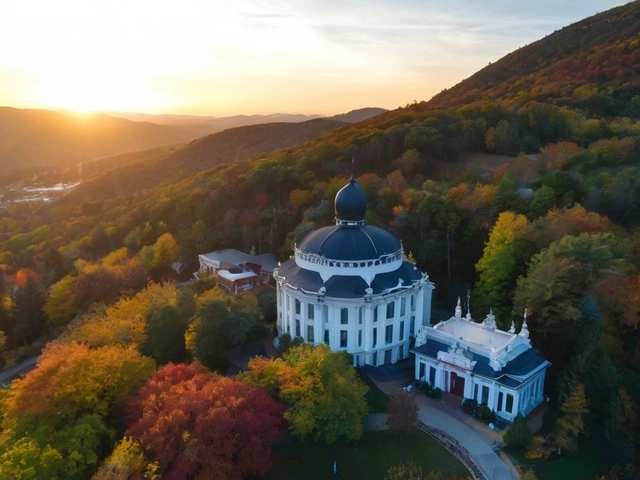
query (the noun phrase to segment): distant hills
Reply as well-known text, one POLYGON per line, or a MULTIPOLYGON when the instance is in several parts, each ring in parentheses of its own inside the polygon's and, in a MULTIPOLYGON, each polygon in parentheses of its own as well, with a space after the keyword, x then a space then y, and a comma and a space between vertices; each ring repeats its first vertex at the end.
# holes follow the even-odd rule
MULTIPOLYGON (((64 168, 104 157, 115 157, 107 164, 113 164, 120 159, 119 154, 182 144, 207 135, 242 126, 291 123, 304 123, 320 117, 316 116, 282 114, 249 116, 241 115, 221 118, 192 116, 107 113, 79 114, 45 110, 0 107, 0 182, 9 183, 27 174, 38 173, 48 169, 64 168)), ((270 135, 291 134, 291 138, 283 143, 278 140, 273 141, 274 149, 292 145, 292 141, 303 141, 327 132, 326 128, 357 122, 387 110, 377 108, 364 108, 334 117, 330 120, 307 124, 291 131, 282 125, 256 131, 256 138, 252 139, 250 130, 230 133, 228 138, 237 138, 241 143, 234 154, 240 158, 245 158, 245 154, 269 151, 270 135), (248 145, 255 140, 255 145, 248 145)), ((229 156, 227 151, 215 155, 229 156)))
MULTIPOLYGON (((292 123, 304 122, 318 118, 326 118, 318 115, 287 114, 253 115, 239 115, 224 117, 177 115, 155 115, 136 113, 106 112, 110 115, 136 121, 142 121, 177 127, 190 130, 199 137, 237 127, 281 122, 292 123)), ((388 111, 384 108, 368 107, 350 111, 350 112, 333 116, 327 118, 346 123, 354 123, 362 121, 388 111)))
POLYGON ((194 138, 194 133, 182 128, 145 122, 136 122, 99 113, 83 115, 45 110, 23 109, 0 107, 0 171, 4 174, 15 170, 55 168, 62 165, 71 165, 110 155, 160 146, 187 142, 194 138))
MULTIPOLYGON (((96 179, 78 187, 66 199, 72 202, 76 196, 83 196, 90 190, 93 197, 105 197, 131 194, 144 190, 175 183, 221 164, 233 162, 241 162, 261 154, 266 155, 276 150, 283 149, 314 139, 348 124, 331 119, 319 118, 304 122, 292 123, 274 123, 233 128, 195 140, 186 146, 174 149, 160 157, 157 150, 149 150, 149 155, 145 159, 144 152, 137 154, 135 162, 107 172, 96 179)), ((113 162, 107 158, 100 161, 108 164, 113 162)))

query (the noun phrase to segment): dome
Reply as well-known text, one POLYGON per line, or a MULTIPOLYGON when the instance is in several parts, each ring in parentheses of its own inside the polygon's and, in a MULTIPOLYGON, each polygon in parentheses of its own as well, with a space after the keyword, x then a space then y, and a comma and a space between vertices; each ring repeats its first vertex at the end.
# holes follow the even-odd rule
POLYGON ((298 247, 301 252, 317 255, 328 259, 349 261, 372 260, 398 252, 402 247, 400 243, 393 235, 378 227, 361 225, 354 226, 336 225, 321 228, 312 232, 304 238, 298 247))
POLYGON ((348 184, 338 191, 335 198, 334 205, 335 216, 338 223, 364 222, 367 204, 367 196, 363 189, 360 187, 352 176, 348 184))

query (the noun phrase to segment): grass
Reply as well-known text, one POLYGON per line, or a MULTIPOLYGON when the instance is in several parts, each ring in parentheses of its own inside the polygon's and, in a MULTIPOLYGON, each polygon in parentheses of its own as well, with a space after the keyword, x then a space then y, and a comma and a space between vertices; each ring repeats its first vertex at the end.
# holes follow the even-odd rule
POLYGON ((465 467, 439 443, 423 432, 419 431, 410 439, 400 439, 395 433, 383 432, 366 432, 360 441, 352 442, 337 442, 331 445, 320 442, 306 441, 302 443, 291 441, 274 450, 284 450, 275 456, 274 465, 264 478, 268 480, 301 479, 308 480, 333 478, 333 461, 337 462, 338 475, 334 478, 353 479, 382 480, 390 467, 411 461, 415 461, 425 475, 432 470, 442 471, 447 478, 454 474, 459 478, 466 478, 469 474, 465 467))
POLYGON ((507 447, 506 451, 515 461, 519 465, 525 470, 533 469, 539 480, 554 480, 558 479, 571 480, 595 479, 601 474, 604 467, 611 466, 609 462, 619 460, 619 454, 604 442, 593 441, 588 443, 583 442, 578 450, 573 453, 567 453, 560 456, 554 455, 548 459, 532 460, 526 459, 521 451, 507 447))
POLYGON ((389 397, 376 386, 367 375, 358 369, 357 371, 361 380, 368 385, 369 389, 365 396, 369 409, 369 413, 386 413, 389 401, 389 397))

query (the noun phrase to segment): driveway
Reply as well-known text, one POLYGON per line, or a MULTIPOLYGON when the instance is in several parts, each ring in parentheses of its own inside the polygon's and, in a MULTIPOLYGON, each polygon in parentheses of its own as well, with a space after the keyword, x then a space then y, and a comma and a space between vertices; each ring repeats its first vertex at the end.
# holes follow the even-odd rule
MULTIPOLYGON (((457 408, 453 408, 444 401, 428 398, 423 392, 418 392, 415 397, 419 410, 419 421, 430 427, 443 431, 465 449, 469 455, 478 465, 487 478, 493 480, 513 480, 519 478, 517 471, 508 459, 509 465, 491 449, 495 439, 501 439, 500 435, 488 429, 485 425, 466 415, 457 408)), ((402 387, 407 385, 413 379, 414 367, 413 361, 408 360, 392 365, 377 367, 366 366, 362 369, 382 391, 391 396, 402 387)))

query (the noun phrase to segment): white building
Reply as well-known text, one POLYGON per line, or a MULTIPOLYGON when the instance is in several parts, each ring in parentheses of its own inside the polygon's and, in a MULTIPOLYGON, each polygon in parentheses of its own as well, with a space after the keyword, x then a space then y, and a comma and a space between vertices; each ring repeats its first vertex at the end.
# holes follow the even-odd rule
POLYGON ((335 203, 336 224, 313 231, 295 248, 294 256, 273 272, 277 283, 278 331, 314 344, 325 342, 334 350, 342 350, 352 355, 354 365, 379 365, 393 363, 409 356, 410 337, 429 323, 433 285, 415 265, 405 260, 402 245, 391 234, 377 227, 365 225, 367 198, 361 187, 352 179, 336 194, 335 203))
POLYGON ((516 335, 514 323, 508 332, 497 329, 494 316, 491 312, 482 323, 475 323, 468 314, 463 318, 459 300, 454 316, 434 326, 423 326, 417 336, 415 346, 412 351, 415 355, 415 379, 426 381, 433 387, 485 404, 503 418, 513 420, 518 413, 526 415, 543 401, 543 392, 546 368, 551 364, 539 356, 539 351, 531 346, 525 315, 521 331, 516 335))
POLYGON ((271 254, 252 255, 233 249, 228 249, 219 251, 198 255, 200 266, 199 272, 216 275, 218 279, 219 286, 229 292, 235 294, 251 290, 255 287, 264 284, 271 284, 273 280, 273 274, 277 264, 275 257, 271 254))

